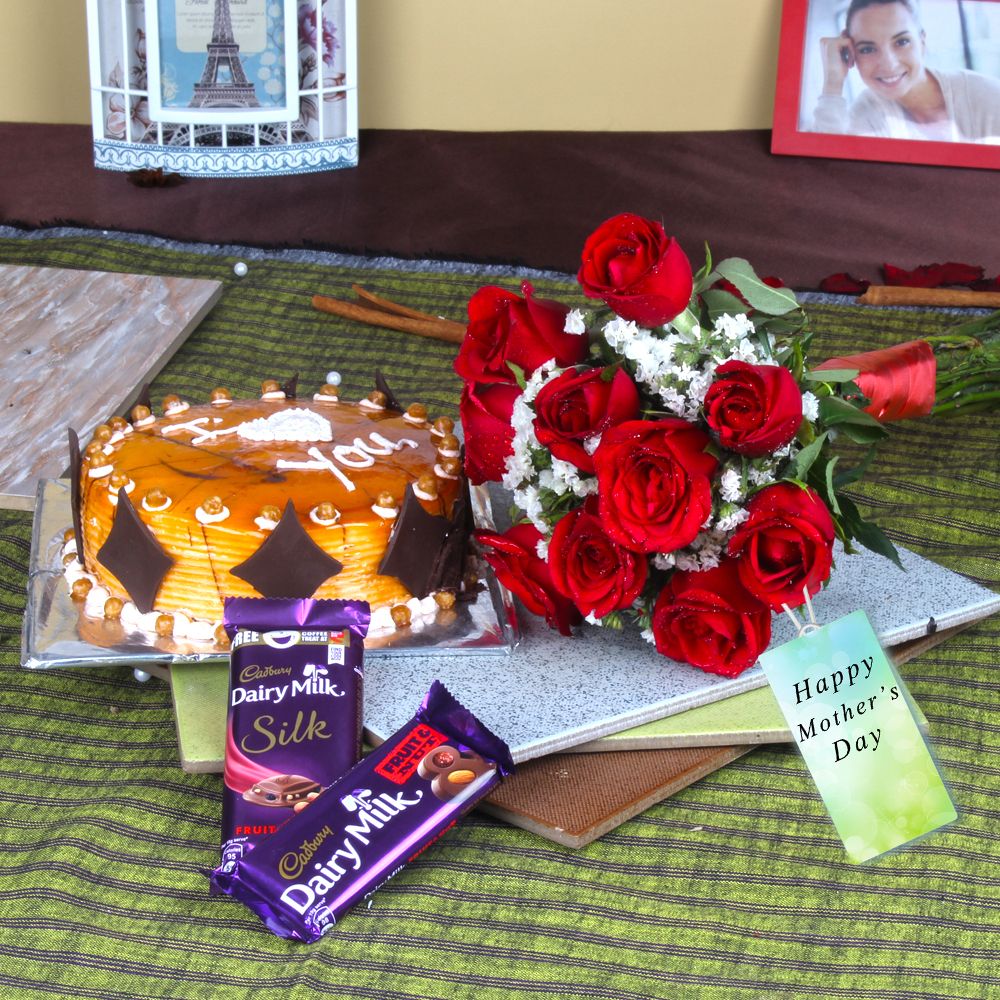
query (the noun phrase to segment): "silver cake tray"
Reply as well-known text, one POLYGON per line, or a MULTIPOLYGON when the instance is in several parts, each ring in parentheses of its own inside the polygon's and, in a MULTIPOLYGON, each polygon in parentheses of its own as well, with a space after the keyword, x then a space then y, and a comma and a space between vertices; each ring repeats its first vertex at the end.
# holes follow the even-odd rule
MULTIPOLYGON (((22 665, 31 669, 49 668, 127 666, 142 669, 168 666, 175 662, 227 662, 229 654, 212 643, 178 638, 164 638, 144 632, 126 630, 120 622, 88 617, 69 594, 61 561, 64 533, 72 524, 69 481, 41 479, 37 491, 29 566, 28 593, 22 636, 22 665)), ((462 600, 427 623, 416 622, 410 628, 370 637, 366 642, 367 656, 448 655, 510 654, 520 637, 512 597, 483 562, 475 600, 462 600)), ((483 487, 470 488, 476 527, 489 529, 494 527, 489 495, 483 487)))

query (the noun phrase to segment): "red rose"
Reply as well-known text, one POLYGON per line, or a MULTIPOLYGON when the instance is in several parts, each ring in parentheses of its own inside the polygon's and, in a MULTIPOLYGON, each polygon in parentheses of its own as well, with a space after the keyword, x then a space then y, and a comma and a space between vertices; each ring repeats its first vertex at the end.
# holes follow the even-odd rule
POLYGON ((592 614, 599 618, 611 612, 631 606, 645 585, 648 571, 646 557, 632 552, 617 544, 604 533, 595 498, 590 497, 584 505, 564 516, 556 525, 548 550, 548 562, 553 582, 560 592, 570 598, 583 615, 592 614))
POLYGON ((712 510, 711 477, 717 465, 716 459, 704 450, 711 443, 707 433, 678 417, 653 421, 629 421, 612 428, 606 433, 593 457, 599 488, 600 512, 608 536, 631 550, 641 552, 670 552, 689 544, 695 537, 712 510))
POLYGON ((510 422, 514 403, 520 394, 520 390, 516 385, 500 384, 473 385, 467 383, 463 388, 460 406, 460 416, 465 439, 465 472, 471 482, 477 485, 486 481, 499 481, 504 474, 506 457, 512 453, 514 432, 510 422))
POLYGON ((468 304, 469 324, 454 366, 456 372, 463 380, 482 382, 515 382, 515 376, 508 364, 515 364, 528 375, 553 357, 561 368, 584 360, 590 350, 587 336, 564 333, 564 326, 568 308, 554 302, 535 300, 531 284, 523 283, 524 298, 505 289, 489 286, 481 288, 473 295, 468 304))
POLYGON ((753 665, 771 641, 771 612, 743 589, 735 562, 724 559, 717 568, 698 572, 675 572, 657 598, 652 617, 652 627, 656 648, 661 654, 697 667, 707 672, 734 677, 753 665))
POLYGON ((610 381, 604 379, 605 369, 589 369, 579 372, 571 368, 546 384, 539 392, 535 400, 536 417, 534 426, 538 441, 557 458, 571 463, 585 472, 594 473, 593 457, 583 448, 583 440, 603 433, 612 426, 638 417, 640 408, 639 394, 635 384, 625 371, 618 369, 610 381))
POLYGON ((792 375, 785 367, 770 365, 753 365, 734 359, 716 368, 715 380, 706 393, 703 405, 706 421, 724 447, 735 452, 754 457, 773 453, 793 439, 802 421, 802 396, 792 375))
POLYGON ((589 236, 584 245, 578 280, 586 296, 601 299, 621 317, 648 326, 658 326, 670 321, 688 306, 694 288, 690 262, 674 238, 667 236, 662 225, 633 214, 621 214, 605 222, 589 236))
POLYGON ((483 545, 490 547, 494 551, 484 553, 484 557, 493 568, 500 582, 520 599, 529 612, 543 616, 551 627, 556 628, 564 635, 571 635, 570 626, 580 621, 580 616, 573 604, 554 587, 548 565, 537 556, 537 543, 543 536, 532 524, 518 524, 503 534, 477 530, 474 537, 483 545))
POLYGON ((830 574, 835 529, 830 513, 816 492, 790 483, 778 483, 765 489, 752 498, 747 507, 750 517, 734 532, 727 550, 738 562, 739 574, 745 588, 771 608, 779 611, 784 603, 793 608, 804 604, 803 587, 808 587, 810 595, 815 594, 830 574))

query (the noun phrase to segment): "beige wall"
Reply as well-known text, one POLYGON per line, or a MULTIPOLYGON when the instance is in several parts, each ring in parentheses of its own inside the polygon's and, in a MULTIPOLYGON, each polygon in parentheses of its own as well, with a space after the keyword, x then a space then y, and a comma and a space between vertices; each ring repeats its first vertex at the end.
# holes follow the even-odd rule
MULTIPOLYGON (((762 128, 770 127, 781 0, 358 0, 361 126, 371 128, 486 130, 664 130, 762 128)), ((4 19, 0 40, 0 120, 83 123, 89 121, 85 0, 0 0, 4 19)))

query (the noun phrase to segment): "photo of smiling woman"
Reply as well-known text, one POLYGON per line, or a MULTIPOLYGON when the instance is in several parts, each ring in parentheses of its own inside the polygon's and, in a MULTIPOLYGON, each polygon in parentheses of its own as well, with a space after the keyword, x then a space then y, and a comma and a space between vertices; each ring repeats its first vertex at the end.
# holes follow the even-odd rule
POLYGON ((1000 4, 991 0, 927 0, 919 7, 914 0, 814 0, 810 5, 802 112, 815 108, 807 131, 899 139, 936 140, 946 142, 1000 142, 1000 4))

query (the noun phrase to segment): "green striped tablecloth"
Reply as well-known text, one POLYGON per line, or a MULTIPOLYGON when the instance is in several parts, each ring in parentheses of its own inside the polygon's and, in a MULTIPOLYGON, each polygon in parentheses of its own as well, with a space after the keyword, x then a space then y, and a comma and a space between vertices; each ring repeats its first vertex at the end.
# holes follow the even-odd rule
MULTIPOLYGON (((216 863, 221 778, 180 771, 167 686, 137 684, 127 670, 27 672, 18 666, 31 515, 0 511, 0 997, 155 998, 501 998, 529 996, 631 1000, 646 997, 988 998, 1000 996, 1000 678, 996 664, 1000 621, 982 623, 907 665, 902 671, 933 727, 933 741, 961 817, 948 831, 865 867, 849 864, 795 748, 762 748, 579 851, 570 851, 473 813, 314 947, 279 941, 234 901, 208 898, 202 871, 216 863)), ((377 363, 403 399, 455 411, 460 386, 449 370, 452 346, 351 326, 310 310, 312 292, 346 296, 353 280, 422 309, 460 318, 466 298, 483 281, 474 275, 365 265, 359 268, 252 259, 246 279, 233 276, 235 257, 66 235, 61 238, 0 240, 0 261, 198 276, 225 281, 224 299, 165 369, 153 388, 154 400, 171 390, 201 400, 219 383, 239 393, 255 393, 262 377, 300 375, 305 389, 320 384, 328 368, 341 370, 349 398, 367 392, 377 363)), ((995 588, 1000 582, 1000 418, 898 426, 863 489, 863 499, 898 542, 995 588)), ((940 315, 814 304, 817 357, 890 344, 941 329, 940 315)), ((572 281, 535 278, 538 293, 575 301, 572 281)))

